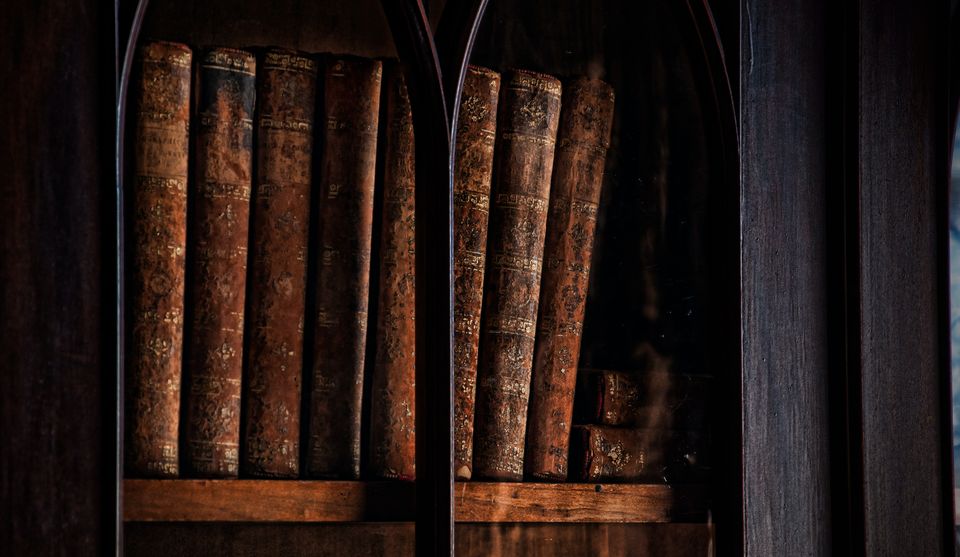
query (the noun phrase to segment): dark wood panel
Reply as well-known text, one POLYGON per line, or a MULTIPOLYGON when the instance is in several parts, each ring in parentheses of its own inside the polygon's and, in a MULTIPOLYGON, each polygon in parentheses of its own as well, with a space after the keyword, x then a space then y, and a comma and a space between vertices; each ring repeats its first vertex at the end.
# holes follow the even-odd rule
MULTIPOLYGON (((223 555, 242 557, 283 555, 289 557, 308 556, 408 556, 414 553, 414 527, 412 523, 334 525, 151 523, 133 523, 126 525, 125 554, 132 557, 151 556, 177 557, 223 555)), ((456 556, 461 557, 540 556, 641 557, 647 556, 670 557, 710 555, 712 527, 708 525, 686 524, 603 525, 591 524, 565 525, 537 524, 459 524, 456 528, 456 556)))
POLYGON ((857 131, 859 200, 860 316, 864 550, 866 555, 940 555, 949 553, 945 541, 950 522, 943 489, 950 476, 944 455, 944 430, 950 427, 942 412, 944 380, 948 376, 944 313, 947 306, 944 278, 946 271, 946 150, 950 144, 947 98, 946 25, 949 20, 946 2, 913 3, 906 0, 861 4, 857 20, 858 127, 857 131))
POLYGON ((397 56, 386 16, 378 0, 304 2, 299 0, 278 0, 267 2, 256 0, 229 1, 219 0, 196 2, 180 0, 151 0, 146 11, 141 37, 185 42, 193 46, 210 46, 219 45, 239 47, 276 46, 299 49, 308 52, 323 52, 346 53, 370 57, 397 56))
POLYGON ((0 351, 5 355, 0 370, 0 517, 0 546, 6 555, 101 555, 110 547, 110 522, 104 518, 104 507, 110 505, 112 427, 108 413, 113 401, 112 358, 101 335, 101 308, 112 305, 102 273, 105 249, 112 237, 109 226, 111 133, 110 108, 114 98, 110 5, 90 0, 69 3, 41 0, 5 2, 0 25, 0 168, 5 169, 0 192, 0 351))
POLYGON ((744 554, 761 556, 802 553, 819 556, 829 553, 831 542, 827 327, 825 115, 825 12, 823 2, 769 2, 745 0, 740 3, 741 246, 743 446, 744 554))

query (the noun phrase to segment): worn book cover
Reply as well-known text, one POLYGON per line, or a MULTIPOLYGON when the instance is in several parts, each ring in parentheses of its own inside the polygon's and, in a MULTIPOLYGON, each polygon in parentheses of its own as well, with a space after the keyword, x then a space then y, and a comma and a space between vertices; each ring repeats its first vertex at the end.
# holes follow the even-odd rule
POLYGON ((317 80, 317 62, 305 55, 282 49, 268 49, 261 55, 258 71, 256 169, 257 177, 252 204, 250 266, 247 308, 247 369, 244 387, 244 451, 242 457, 242 471, 252 476, 269 477, 297 477, 299 473, 301 390, 309 220, 310 216, 314 115, 317 80))
POLYGON ((215 47, 205 52, 199 61, 196 150, 191 231, 192 278, 189 297, 192 314, 189 330, 187 369, 189 380, 186 427, 186 465, 192 475, 204 477, 236 477, 239 471, 240 405, 250 200, 253 179, 252 170, 253 125, 256 65, 255 56, 247 51, 215 47))
POLYGON ((128 315, 131 326, 125 381, 126 398, 125 427, 125 465, 128 475, 173 477, 179 474, 178 432, 181 396, 187 215, 187 192, 192 51, 186 45, 163 42, 147 42, 137 53, 138 77, 134 83, 134 104, 133 173, 130 190, 132 209, 128 315))
POLYGON ((386 106, 384 161, 382 194, 383 202, 381 235, 379 248, 380 264, 375 357, 371 380, 372 386, 370 417, 370 473, 372 477, 413 480, 415 476, 415 242, 414 200, 415 191, 414 132, 410 100, 399 64, 390 64, 384 73, 383 96, 386 106))
POLYGON ((311 372, 308 472, 313 477, 356 479, 360 475, 361 413, 367 328, 376 155, 382 66, 381 61, 352 57, 331 56, 323 62, 324 81, 322 131, 323 150, 319 180, 319 220, 314 248, 317 252, 316 307, 314 316, 313 362, 311 372))
POLYGON ((527 427, 525 466, 527 475, 535 479, 564 481, 568 475, 567 461, 582 330, 587 296, 598 207, 613 119, 614 93, 611 86, 597 79, 577 78, 565 84, 553 170, 541 292, 540 308, 527 427))
POLYGON ((490 205, 490 191, 493 166, 497 111, 500 86, 500 74, 486 68, 469 66, 465 75, 457 128, 453 210, 454 264, 454 467, 456 479, 470 479, 472 474, 475 394, 486 254, 487 233, 490 205))
POLYGON ((630 427, 705 430, 705 416, 712 379, 709 375, 688 374, 669 371, 642 371, 581 369, 579 373, 575 410, 575 422, 630 427))
POLYGON ((525 71, 511 71, 504 75, 500 104, 487 259, 487 270, 477 383, 473 473, 479 478, 499 480, 519 480, 523 476, 524 442, 540 289, 543 253, 553 161, 561 102, 561 83, 551 76, 525 71))
POLYGON ((700 432, 688 432, 657 428, 621 428, 591 425, 573 427, 570 456, 571 472, 576 480, 588 482, 635 482, 668 483, 702 480, 706 469, 702 457, 705 438, 700 432))

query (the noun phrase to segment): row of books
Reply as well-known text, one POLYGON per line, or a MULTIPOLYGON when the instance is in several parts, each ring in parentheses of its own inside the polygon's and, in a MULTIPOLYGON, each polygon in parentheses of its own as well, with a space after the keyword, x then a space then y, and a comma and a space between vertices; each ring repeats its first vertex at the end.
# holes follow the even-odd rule
MULTIPOLYGON (((223 47, 194 52, 182 44, 149 41, 138 50, 128 211, 131 216, 124 466, 132 476, 360 478, 362 465, 366 477, 414 479, 414 424, 414 148, 411 106, 398 66, 351 56, 310 56, 277 48, 256 53, 223 47), (375 197, 382 198, 380 236, 373 238, 375 197), (369 446, 361 452, 363 414, 369 422, 369 446), (365 381, 369 390, 369 408, 363 408, 365 381), (367 367, 368 335, 374 356, 367 367), (371 293, 371 270, 378 279, 371 293)), ((571 459, 575 478, 635 480, 658 475, 676 453, 689 462, 690 445, 657 420, 628 418, 610 421, 595 409, 611 396, 586 397, 581 415, 596 425, 571 428, 578 374, 583 392, 616 379, 621 386, 641 376, 611 372, 578 372, 577 366, 599 200, 615 98, 609 84, 581 77, 564 83, 550 76, 517 69, 503 75, 473 66, 466 75, 459 119, 454 186, 455 348, 455 471, 457 478, 566 480, 571 459)), ((657 413, 673 414, 673 405, 656 403, 657 413)))

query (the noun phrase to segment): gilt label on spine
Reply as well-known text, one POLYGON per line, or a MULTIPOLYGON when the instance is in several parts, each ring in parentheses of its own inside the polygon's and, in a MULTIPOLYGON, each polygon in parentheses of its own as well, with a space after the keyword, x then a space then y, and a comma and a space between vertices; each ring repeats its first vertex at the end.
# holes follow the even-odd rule
POLYGON ((318 251, 315 324, 309 430, 308 473, 316 477, 354 479, 359 477, 361 408, 368 313, 369 278, 380 87, 382 70, 380 61, 335 56, 325 61, 323 151, 320 173, 318 234, 314 248, 318 251))
POLYGON ((609 146, 613 115, 614 99, 612 87, 601 81, 579 78, 568 84, 564 91, 552 181, 536 346, 532 378, 525 461, 527 474, 534 478, 564 482, 568 473, 567 461, 582 328, 588 287, 595 229, 607 150, 609 146))
POLYGON ((271 49, 264 54, 259 70, 257 129, 257 182, 253 200, 250 285, 247 324, 247 381, 245 385, 245 446, 243 468, 246 474, 265 477, 297 477, 299 472, 300 411, 308 232, 310 213, 311 163, 317 72, 316 61, 293 52, 271 49))
POLYGON ((138 53, 139 79, 136 84, 134 163, 132 186, 132 237, 130 287, 130 344, 126 372, 126 406, 125 467, 131 476, 178 476, 178 433, 180 408, 184 302, 191 67, 191 50, 184 45, 152 41, 144 45, 138 53))
POLYGON ((488 250, 488 270, 477 382, 474 469, 477 477, 498 480, 520 480, 523 474, 524 444, 547 215, 553 159, 561 102, 561 84, 553 77, 516 70, 505 76, 500 111, 488 250))
POLYGON ((252 183, 252 145, 256 63, 253 55, 244 51, 220 48, 207 51, 199 63, 199 94, 194 201, 191 235, 192 239, 191 321, 188 360, 189 385, 187 430, 188 466, 193 475, 208 477, 236 477, 239 471, 240 403, 250 198, 252 183))
POLYGON ((456 142, 456 166, 454 172, 454 345, 454 430, 455 478, 470 480, 472 473, 475 393, 486 253, 487 234, 490 205, 490 192, 493 164, 500 75, 488 69, 470 66, 465 76, 456 142))
POLYGON ((370 472, 373 477, 411 480, 415 478, 415 238, 414 203, 415 168, 414 163, 414 132, 410 101, 399 65, 391 65, 385 75, 386 123, 383 180, 383 206, 375 363, 372 378, 370 441, 370 472))

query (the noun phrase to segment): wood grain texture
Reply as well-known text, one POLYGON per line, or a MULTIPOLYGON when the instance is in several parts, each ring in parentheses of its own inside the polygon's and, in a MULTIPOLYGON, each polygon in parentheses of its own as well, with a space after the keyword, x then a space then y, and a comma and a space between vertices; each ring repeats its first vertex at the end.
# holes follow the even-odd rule
MULTIPOLYGON (((161 523, 127 523, 124 549, 126 555, 177 557, 220 555, 251 557, 282 555, 292 557, 339 556, 343 555, 389 557, 414 555, 414 523, 346 524, 329 525, 321 524, 161 523)), ((456 525, 456 556, 461 557, 511 557, 520 555, 539 557, 558 555, 588 555, 598 557, 705 557, 710 555, 713 527, 702 524, 483 524, 470 523, 456 525)))
POLYGON ((741 97, 740 102, 741 162, 740 233, 742 368, 742 457, 744 553, 750 556, 802 553, 812 555, 828 555, 831 545, 827 326, 825 254, 826 250, 825 80, 823 27, 826 13, 820 2, 796 2, 776 5, 756 0, 741 1, 741 97))
POLYGON ((391 520, 412 520, 414 508, 414 488, 412 484, 397 482, 309 481, 227 480, 164 480, 154 481, 124 480, 124 521, 252 522, 345 522, 391 520))
POLYGON ((947 11, 945 3, 890 2, 861 4, 858 19, 858 131, 859 158, 855 172, 859 179, 859 260, 862 429, 864 554, 869 555, 953 555, 953 543, 946 547, 944 532, 953 523, 943 503, 944 482, 951 476, 944 468, 943 428, 949 426, 941 411, 942 376, 948 375, 941 312, 946 300, 944 291, 947 222, 945 218, 947 151, 949 147, 946 62, 938 63, 945 50, 947 11))
MULTIPOLYGON (((174 522, 337 522, 413 520, 415 508, 414 485, 407 483, 393 482, 220 480, 149 480, 129 479, 124 481, 124 520, 128 522, 149 521, 174 522)), ((562 523, 607 522, 641 523, 652 522, 700 522, 706 518, 707 491, 699 485, 579 484, 460 482, 455 489, 457 522, 553 522, 562 523)))
POLYGON ((462 482, 456 484, 456 518, 458 522, 571 522, 576 523, 595 522, 702 522, 706 515, 706 490, 698 486, 677 486, 634 484, 614 484, 462 482))
POLYGON ((113 354, 116 348, 112 317, 115 306, 112 265, 114 199, 112 195, 113 68, 110 4, 85 0, 68 4, 55 1, 7 1, 0 25, 0 161, 6 177, 0 183, 0 345, 6 357, 0 369, 0 516, 0 544, 7 555, 100 555, 109 551, 111 522, 103 509, 110 505, 115 430, 108 417, 116 412, 113 354))

